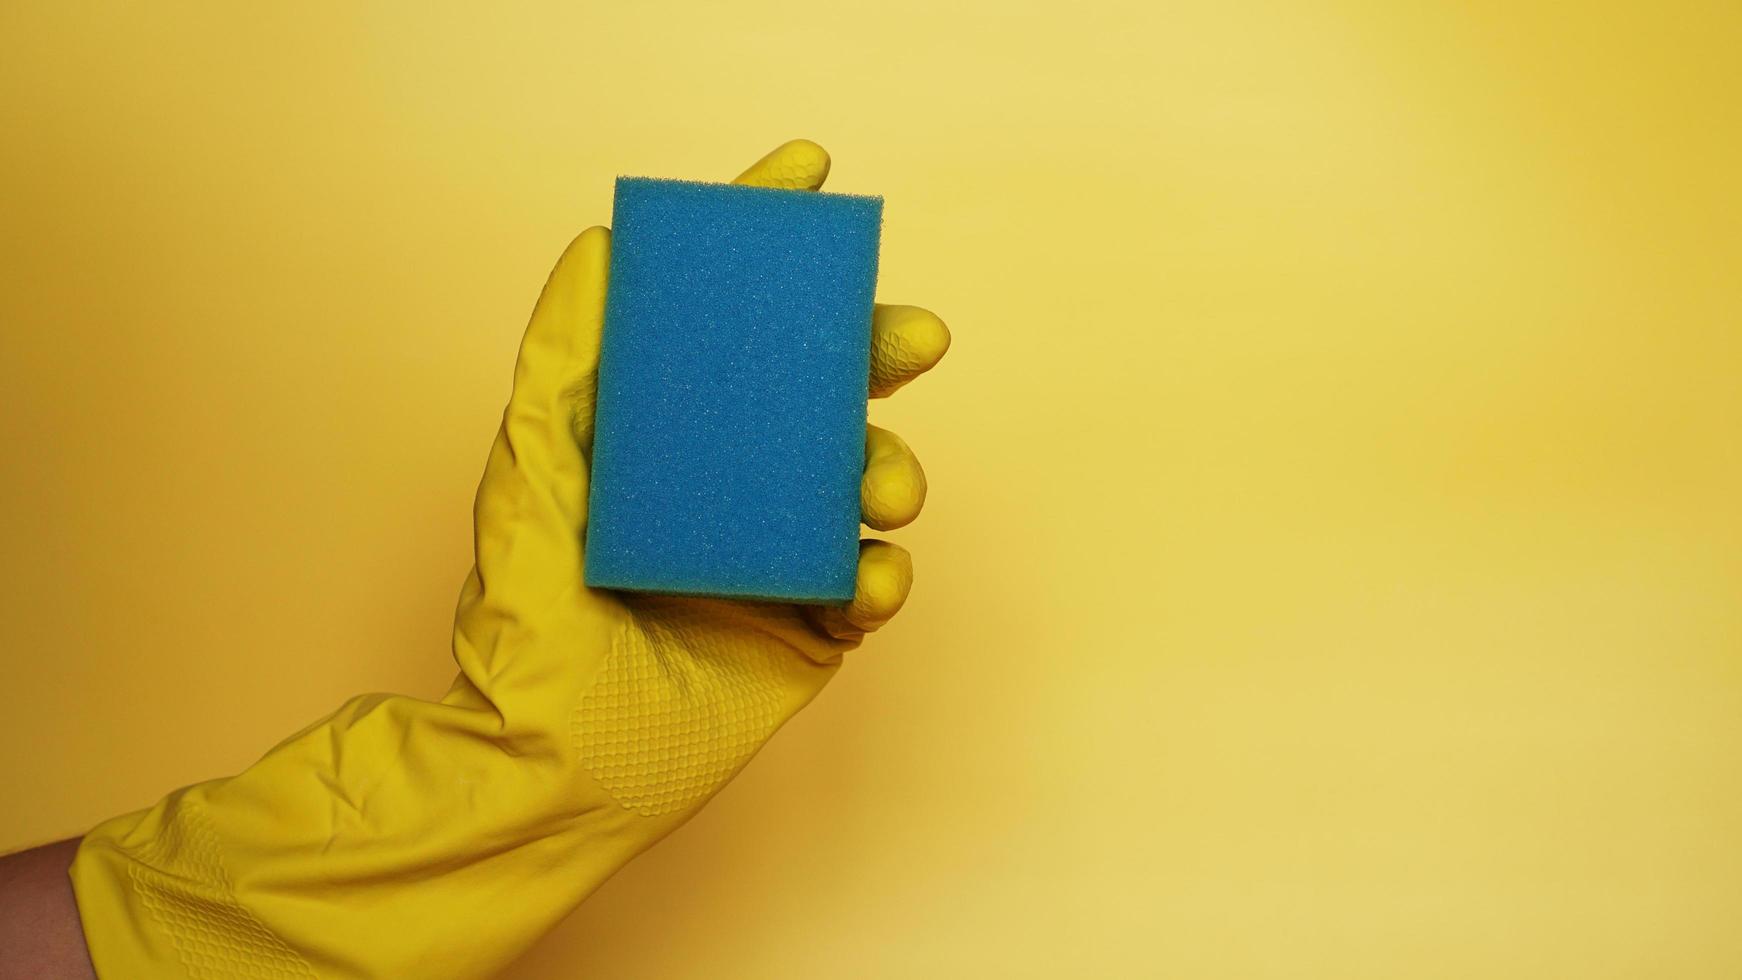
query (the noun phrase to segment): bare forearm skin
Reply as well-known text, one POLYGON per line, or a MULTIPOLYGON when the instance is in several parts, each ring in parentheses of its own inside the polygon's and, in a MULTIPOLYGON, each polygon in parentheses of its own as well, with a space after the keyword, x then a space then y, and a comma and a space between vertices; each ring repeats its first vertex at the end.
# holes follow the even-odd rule
POLYGON ((95 974, 87 949, 68 871, 80 841, 72 839, 0 857, 0 980, 95 980, 95 974))

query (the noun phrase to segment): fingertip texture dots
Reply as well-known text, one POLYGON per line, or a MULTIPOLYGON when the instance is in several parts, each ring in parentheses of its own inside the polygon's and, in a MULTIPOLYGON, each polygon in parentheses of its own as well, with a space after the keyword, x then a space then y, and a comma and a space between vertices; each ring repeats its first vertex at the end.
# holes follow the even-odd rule
POLYGON ((616 185, 612 258, 599 372, 586 548, 586 581, 589 586, 646 592, 824 603, 848 602, 854 594, 872 314, 882 207, 881 198, 622 177, 616 185))

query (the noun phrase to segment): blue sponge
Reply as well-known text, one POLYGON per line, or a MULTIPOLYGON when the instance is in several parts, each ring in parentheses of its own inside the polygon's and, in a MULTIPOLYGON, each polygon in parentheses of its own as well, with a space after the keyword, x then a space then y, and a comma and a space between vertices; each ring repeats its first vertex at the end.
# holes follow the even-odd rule
POLYGON ((612 256, 600 365, 585 568, 587 585, 624 590, 820 603, 847 602, 854 594, 864 449, 870 337, 882 204, 878 198, 622 177, 616 184, 612 256))

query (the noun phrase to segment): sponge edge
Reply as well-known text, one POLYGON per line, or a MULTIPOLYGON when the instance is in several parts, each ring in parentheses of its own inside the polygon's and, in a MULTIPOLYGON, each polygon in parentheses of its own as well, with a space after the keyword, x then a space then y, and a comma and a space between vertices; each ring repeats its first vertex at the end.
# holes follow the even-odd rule
POLYGON ((882 208, 881 198, 622 177, 616 186, 612 258, 600 363, 585 570, 589 586, 635 591, 836 604, 853 598, 858 549, 859 483, 863 468, 871 322, 882 208))

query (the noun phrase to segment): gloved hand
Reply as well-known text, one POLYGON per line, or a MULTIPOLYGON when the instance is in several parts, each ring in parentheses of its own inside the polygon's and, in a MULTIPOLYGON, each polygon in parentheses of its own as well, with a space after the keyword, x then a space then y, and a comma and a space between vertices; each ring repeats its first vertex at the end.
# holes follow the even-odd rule
MULTIPOLYGON (((475 499, 475 567, 460 594, 453 648, 461 673, 439 703, 386 695, 360 696, 280 745, 241 774, 175 791, 152 808, 108 821, 86 836, 71 870, 85 933, 97 970, 105 977, 288 977, 452 978, 489 976, 530 945, 616 870, 690 817, 833 675, 843 654, 900 609, 912 581, 909 556, 895 544, 863 543, 855 598, 849 606, 828 609, 607 593, 583 587, 582 572, 593 401, 610 247, 609 231, 592 227, 568 246, 538 301, 520 351, 512 395, 475 499)), ((886 395, 938 362, 949 342, 939 319, 913 307, 879 306, 875 311, 871 395, 886 395)), ((880 530, 913 520, 926 496, 922 470, 901 439, 872 427, 862 488, 864 522, 880 530)), ((828 174, 829 158, 816 144, 797 141, 777 149, 738 178, 739 183, 815 190, 828 174)))

